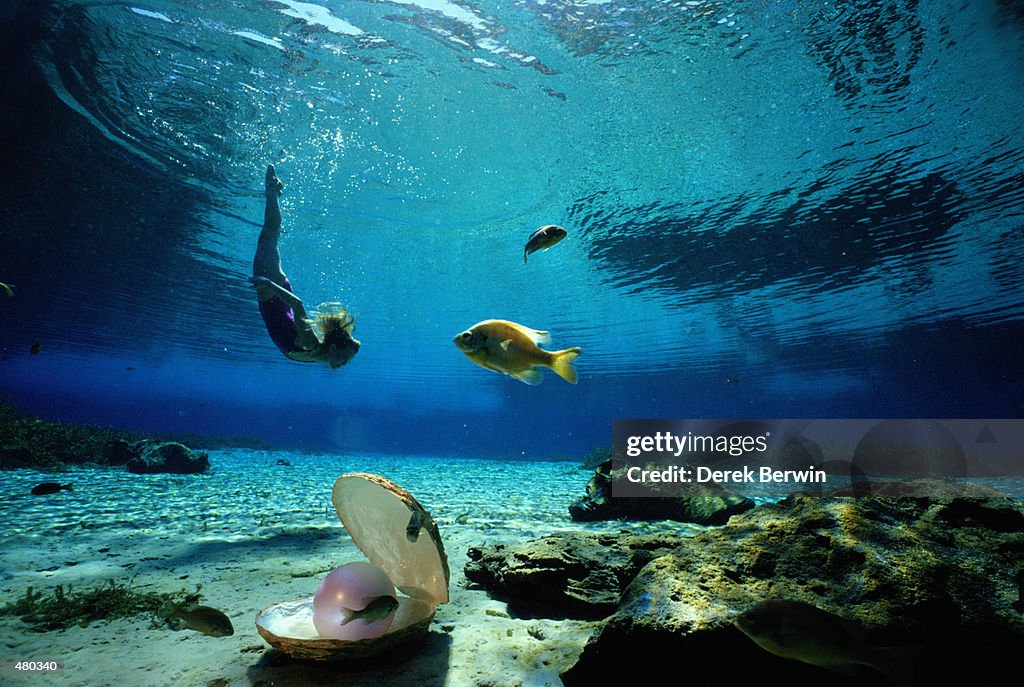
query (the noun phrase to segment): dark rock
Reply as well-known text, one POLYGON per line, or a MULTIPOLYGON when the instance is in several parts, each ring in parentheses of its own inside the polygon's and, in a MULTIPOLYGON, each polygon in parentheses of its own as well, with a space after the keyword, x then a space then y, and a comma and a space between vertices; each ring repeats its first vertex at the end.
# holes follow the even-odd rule
POLYGON ((650 561, 669 552, 681 543, 682 537, 676 534, 638 535, 629 533, 603 534, 577 532, 551 536, 529 542, 468 549, 470 561, 465 568, 466 577, 509 603, 509 611, 520 617, 576 618, 593 619, 606 617, 616 609, 621 592, 637 572, 650 561))
POLYGON ((140 474, 166 473, 183 474, 190 474, 204 472, 210 468, 209 456, 204 452, 192 451, 180 443, 172 442, 165 443, 154 443, 146 445, 140 456, 130 458, 126 466, 129 472, 140 474))
MULTIPOLYGON (((576 521, 589 521, 619 519, 645 520, 664 519, 708 525, 720 525, 728 521, 731 516, 749 510, 756 505, 753 501, 717 483, 676 483, 652 484, 648 490, 649 496, 612 496, 612 483, 624 475, 625 467, 613 467, 613 461, 609 460, 598 466, 587 486, 587 495, 569 507, 570 516, 576 521)), ((664 469, 665 465, 651 465, 644 469, 664 469)))
POLYGON ((108 441, 103 447, 102 456, 103 463, 107 465, 125 465, 133 458, 137 458, 141 456, 141 448, 136 446, 138 442, 130 442, 124 439, 119 438, 108 441))
POLYGON ((15 469, 33 467, 36 462, 31 451, 26 446, 11 444, 13 445, 0 447, 0 469, 15 469))
POLYGON ((582 467, 588 469, 595 469, 604 462, 608 461, 612 458, 613 452, 612 447, 598 447, 590 450, 584 457, 582 461, 582 467))
POLYGON ((703 684, 720 681, 722 668, 728 665, 730 680, 792 685, 861 685, 885 682, 873 669, 853 677, 769 655, 731 625, 733 618, 760 600, 781 598, 810 604, 860 625, 868 644, 921 648, 911 684, 951 684, 968 679, 972 682, 1012 671, 1024 639, 1024 618, 1019 610, 1024 589, 1024 504, 1012 498, 912 497, 819 498, 795 495, 732 518, 724 528, 699 532, 669 554, 649 563, 624 591, 619 608, 587 646, 576 665, 561 676, 566 687, 593 684, 655 684, 668 662, 686 667, 687 683, 703 684))

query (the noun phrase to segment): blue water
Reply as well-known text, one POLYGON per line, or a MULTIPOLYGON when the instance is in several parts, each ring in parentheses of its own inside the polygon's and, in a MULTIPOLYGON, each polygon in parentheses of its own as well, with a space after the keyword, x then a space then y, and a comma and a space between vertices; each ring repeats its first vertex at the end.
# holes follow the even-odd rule
POLYGON ((0 228, 0 282, 14 284, 14 299, 0 293, 0 395, 33 414, 152 431, 253 436, 282 444, 338 451, 538 458, 576 455, 610 443, 610 420, 628 417, 1020 417, 1024 412, 1024 266, 1023 117, 1024 14, 1014 2, 820 1, 557 2, 223 2, 16 0, 4 4, 2 131, 5 199, 0 228), (261 218, 262 172, 270 161, 285 182, 283 267, 306 302, 342 301, 354 311, 363 348, 352 363, 338 372, 287 361, 271 345, 246 282, 261 218), (552 331, 554 347, 582 346, 577 387, 548 374, 533 388, 474 366, 451 343, 455 333, 492 316, 552 331), (522 246, 533 229, 550 222, 566 226, 568 239, 522 264, 522 246))

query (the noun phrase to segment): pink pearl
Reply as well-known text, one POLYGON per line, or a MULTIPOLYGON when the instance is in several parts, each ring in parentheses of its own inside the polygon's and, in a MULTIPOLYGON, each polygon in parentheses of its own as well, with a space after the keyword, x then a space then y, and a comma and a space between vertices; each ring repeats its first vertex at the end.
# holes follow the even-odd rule
POLYGON ((386 632, 394 618, 394 612, 379 621, 370 622, 360 619, 354 619, 342 625, 348 611, 364 609, 374 598, 387 595, 396 596, 395 589, 388 577, 381 569, 367 562, 352 562, 339 567, 327 575, 318 587, 313 600, 313 623, 322 638, 353 640, 381 636, 386 632))

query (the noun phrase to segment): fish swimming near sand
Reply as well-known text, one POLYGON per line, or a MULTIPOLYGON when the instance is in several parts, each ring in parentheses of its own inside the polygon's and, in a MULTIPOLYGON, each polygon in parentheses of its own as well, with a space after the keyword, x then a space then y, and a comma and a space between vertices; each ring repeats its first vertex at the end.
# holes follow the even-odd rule
POLYGON ((454 337, 454 344, 478 366, 511 376, 530 385, 539 384, 542 380, 541 368, 547 367, 572 384, 577 384, 577 372, 572 363, 580 354, 583 349, 576 347, 555 351, 541 350, 537 345, 551 341, 548 331, 534 330, 513 322, 492 319, 480 322, 454 337))
POLYGON ((375 622, 385 618, 392 613, 398 608, 399 604, 395 597, 386 595, 374 598, 365 608, 359 610, 345 609, 344 618, 339 624, 344 625, 355 620, 362 620, 368 623, 375 622))
POLYGON ((919 647, 879 647, 868 644, 858 637, 859 629, 850 621, 811 605, 800 602, 780 599, 770 599, 758 603, 734 619, 734 625, 760 647, 775 655, 839 672, 849 672, 863 666, 873 668, 898 685, 912 683, 919 647))
POLYGON ((212 607, 200 605, 182 607, 168 600, 158 611, 158 616, 165 620, 173 626, 178 625, 200 632, 205 635, 217 637, 230 636, 234 634, 233 626, 226 614, 212 607))
POLYGON ((528 255, 539 250, 546 250, 553 246, 565 238, 568 235, 565 229, 556 225, 545 225, 533 232, 526 243, 523 256, 525 265, 528 255))
POLYGON ((73 491, 73 487, 72 483, 62 485, 55 482, 45 482, 39 484, 32 488, 31 494, 36 495, 47 495, 56 493, 63 490, 73 491))

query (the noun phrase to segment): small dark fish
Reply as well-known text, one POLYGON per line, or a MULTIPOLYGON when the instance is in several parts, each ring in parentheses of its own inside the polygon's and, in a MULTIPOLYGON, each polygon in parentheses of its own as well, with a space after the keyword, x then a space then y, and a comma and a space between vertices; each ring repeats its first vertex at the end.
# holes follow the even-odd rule
POLYGON ((345 609, 345 619, 340 622, 340 625, 344 625, 354 620, 360 619, 368 623, 376 622, 386 617, 394 612, 398 608, 399 604, 396 598, 391 596, 382 596, 374 598, 365 608, 359 610, 345 609))
POLYGON ((38 355, 41 350, 41 342, 37 340, 30 346, 29 352, 33 355, 38 355))
POLYGON ((406 536, 409 542, 415 542, 418 540, 419 534, 426 521, 426 514, 422 511, 413 511, 408 522, 406 529, 406 536))
POLYGON ((234 631, 231 621, 223 612, 208 606, 199 605, 183 608, 168 600, 158 612, 159 616, 169 622, 177 621, 185 627, 209 636, 221 637, 234 635, 234 631))
POLYGON ((64 490, 73 491, 72 483, 70 483, 63 485, 53 482, 45 482, 37 485, 30 491, 34 495, 49 495, 64 490))
POLYGON ((566 230, 559 226, 555 225, 546 225, 541 227, 531 234, 524 248, 524 265, 527 261, 528 255, 539 250, 546 250, 559 242, 567 236, 566 230))
POLYGON ((844 618, 805 603, 781 599, 771 599, 759 602, 736 618, 733 625, 764 650, 781 657, 799 661, 834 671, 845 672, 858 666, 867 666, 875 669, 897 684, 909 684, 912 680, 919 647, 880 647, 867 644, 859 636, 859 628, 844 618))

